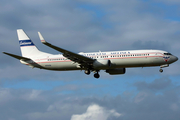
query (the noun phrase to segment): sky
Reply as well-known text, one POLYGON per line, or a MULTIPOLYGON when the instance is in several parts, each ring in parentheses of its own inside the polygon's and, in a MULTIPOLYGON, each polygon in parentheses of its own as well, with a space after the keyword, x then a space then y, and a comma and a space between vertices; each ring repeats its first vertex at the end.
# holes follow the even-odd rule
MULTIPOLYGON (((159 73, 159 67, 139 68, 126 68, 126 74, 111 76, 103 71, 100 72, 101 78, 95 79, 92 74, 86 76, 83 71, 70 71, 66 72, 60 71, 52 71, 42 70, 35 68, 33 69, 20 63, 19 61, 1 53, 0 54, 0 60, 1 64, 0 69, 0 119, 5 120, 85 120, 163 120, 180 120, 180 60, 165 68, 163 73, 159 73)), ((146 49, 157 49, 167 51, 180 58, 180 4, 180 0, 110 0, 32 0, 1 0, 0 3, 0 43, 0 51, 21 55, 16 30, 19 29, 24 29, 28 35, 40 50, 46 52, 53 54, 58 54, 60 53, 40 43, 37 32, 40 31, 45 39, 51 43, 58 46, 77 53, 82 52, 111 51, 146 49)))

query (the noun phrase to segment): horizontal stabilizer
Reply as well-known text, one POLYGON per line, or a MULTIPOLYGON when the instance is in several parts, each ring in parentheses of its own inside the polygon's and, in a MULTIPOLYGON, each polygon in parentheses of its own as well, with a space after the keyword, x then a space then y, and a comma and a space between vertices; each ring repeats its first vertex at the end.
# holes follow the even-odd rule
POLYGON ((4 52, 3 53, 5 54, 15 58, 21 60, 31 60, 31 59, 24 57, 12 54, 4 52))

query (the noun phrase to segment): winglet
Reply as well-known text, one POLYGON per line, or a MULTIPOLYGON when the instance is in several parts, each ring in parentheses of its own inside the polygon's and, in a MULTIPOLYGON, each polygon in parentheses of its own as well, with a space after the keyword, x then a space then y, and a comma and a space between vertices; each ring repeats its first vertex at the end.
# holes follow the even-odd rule
POLYGON ((43 37, 39 31, 38 33, 39 37, 42 43, 46 43, 45 39, 43 37))

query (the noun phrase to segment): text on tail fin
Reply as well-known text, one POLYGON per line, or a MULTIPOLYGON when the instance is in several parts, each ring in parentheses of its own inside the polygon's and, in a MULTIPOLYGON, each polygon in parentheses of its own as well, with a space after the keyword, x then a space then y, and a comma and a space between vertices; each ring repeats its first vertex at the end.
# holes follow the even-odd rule
POLYGON ((18 29, 17 32, 19 41, 20 47, 31 46, 36 46, 34 44, 28 36, 23 30, 24 29, 18 29))

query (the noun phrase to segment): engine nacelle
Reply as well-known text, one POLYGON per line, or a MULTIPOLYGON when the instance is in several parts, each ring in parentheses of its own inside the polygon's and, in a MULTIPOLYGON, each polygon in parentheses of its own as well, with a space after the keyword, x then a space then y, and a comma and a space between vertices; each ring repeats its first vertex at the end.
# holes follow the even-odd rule
POLYGON ((126 70, 125 68, 118 68, 114 69, 109 69, 105 71, 111 75, 125 74, 126 70))
POLYGON ((100 59, 102 60, 98 60, 94 61, 93 66, 95 69, 109 69, 111 66, 111 62, 112 61, 108 60, 100 59))

